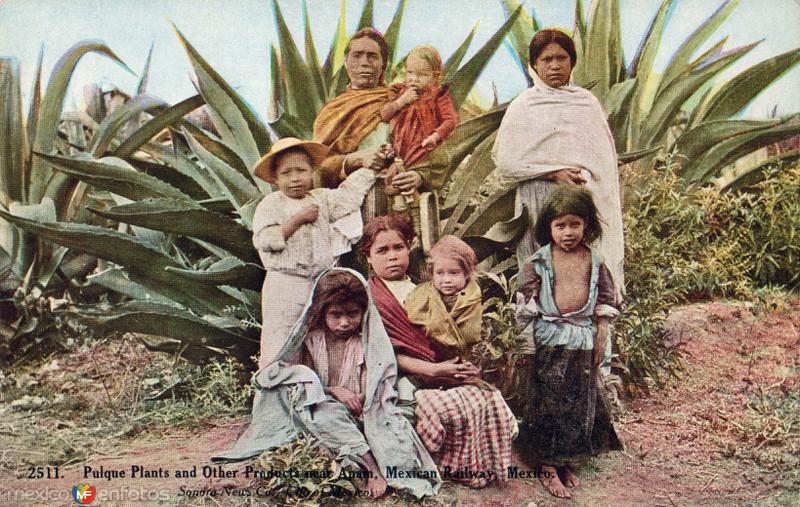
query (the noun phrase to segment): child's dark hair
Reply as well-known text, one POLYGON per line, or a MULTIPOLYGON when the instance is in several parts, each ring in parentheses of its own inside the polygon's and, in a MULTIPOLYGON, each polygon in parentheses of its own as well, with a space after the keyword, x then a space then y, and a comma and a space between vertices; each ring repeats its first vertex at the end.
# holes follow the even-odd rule
POLYGON ((369 254, 369 252, 379 233, 393 231, 397 232, 409 248, 415 236, 411 219, 407 215, 401 214, 390 214, 372 217, 364 227, 362 237, 358 247, 358 251, 365 259, 369 254))
POLYGON ((312 298, 312 302, 306 323, 308 329, 324 329, 325 323, 325 314, 330 305, 356 302, 361 308, 363 314, 366 310, 368 303, 368 297, 366 289, 362 282, 353 274, 345 271, 332 271, 325 274, 318 282, 312 298))
POLYGON ((582 186, 576 185, 559 184, 557 189, 549 196, 540 212, 535 225, 535 238, 539 245, 543 246, 552 242, 551 229, 550 225, 553 220, 565 214, 573 214, 585 219, 585 230, 582 243, 589 244, 600 238, 602 234, 602 229, 600 216, 593 199, 591 192, 582 186))

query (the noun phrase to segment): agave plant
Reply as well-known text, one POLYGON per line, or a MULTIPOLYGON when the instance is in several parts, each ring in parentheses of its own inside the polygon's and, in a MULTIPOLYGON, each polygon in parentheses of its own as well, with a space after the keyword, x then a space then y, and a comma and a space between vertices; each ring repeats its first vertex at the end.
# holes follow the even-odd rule
MULTIPOLYGON (((162 337, 146 340, 151 347, 201 361, 218 354, 230 354, 245 362, 257 351, 259 292, 264 274, 250 240, 252 215, 262 195, 272 189, 252 175, 252 166, 271 146, 272 134, 310 136, 313 120, 321 105, 347 85, 342 64, 346 40, 343 15, 324 65, 319 65, 307 22, 305 60, 287 29, 277 2, 273 2, 280 47, 272 50, 274 120, 267 126, 175 27, 175 31, 193 66, 199 94, 172 106, 139 93, 103 119, 83 154, 65 153, 43 143, 34 145, 33 164, 41 172, 64 181, 78 180, 95 191, 112 197, 114 205, 89 205, 91 213, 121 225, 118 230, 94 224, 39 219, 19 213, 0 210, 0 215, 27 233, 70 249, 85 252, 111 262, 112 266, 89 277, 89 282, 123 294, 131 300, 121 304, 74 308, 76 314, 100 330, 132 331, 162 337), (206 103, 217 134, 186 121, 187 115, 206 103), (170 142, 158 141, 167 130, 170 142), (139 122, 145 112, 151 116, 139 122)), ((441 200, 469 199, 478 189, 468 168, 482 163, 504 110, 499 108, 465 120, 427 162, 444 168, 445 187, 451 190, 441 200), (454 171, 463 161, 464 166, 454 178, 454 171)), ((497 224, 495 218, 464 206, 443 212, 442 219, 472 242, 486 263, 497 265, 493 252, 518 235, 520 220, 497 224)), ((474 29, 445 64, 456 104, 463 105, 473 84, 516 20, 514 14, 474 55, 461 65, 474 35, 474 29)), ((393 77, 403 61, 395 63, 394 52, 406 3, 401 0, 386 33, 392 57, 386 73, 393 77)), ((372 25, 373 0, 366 0, 358 27, 372 25)))
MULTIPOLYGON (((676 4, 675 0, 663 0, 642 39, 637 51, 626 68, 622 46, 619 0, 596 0, 592 2, 588 23, 584 23, 584 13, 581 0, 576 1, 574 36, 578 58, 573 77, 577 84, 591 89, 609 114, 609 122, 619 151, 653 153, 659 149, 676 150, 683 161, 679 173, 687 185, 703 185, 715 179, 726 166, 752 151, 800 133, 800 114, 780 119, 752 121, 734 119, 758 94, 800 61, 800 49, 794 49, 763 61, 743 71, 724 83, 714 85, 719 74, 758 45, 761 41, 724 51, 727 36, 721 39, 708 50, 693 59, 694 55, 738 6, 738 0, 727 0, 678 47, 661 74, 654 72, 653 66, 670 13, 676 4), (677 136, 670 136, 670 129, 682 115, 688 115, 684 131, 677 136)), ((541 24, 533 16, 525 13, 518 16, 513 28, 511 40, 512 53, 527 77, 528 43, 541 24)), ((519 7, 517 0, 502 0, 507 16, 519 7)), ((721 188, 735 186, 728 176, 721 188)), ((740 173, 751 174, 758 166, 740 173)))
MULTIPOLYGON (((88 115, 63 111, 63 103, 71 76, 80 59, 86 54, 92 52, 106 56, 126 68, 123 62, 105 45, 96 41, 84 41, 75 45, 62 56, 56 64, 43 94, 41 71, 43 51, 40 52, 31 94, 27 121, 22 111, 18 63, 12 58, 0 58, 0 88, 3 99, 0 104, 3 129, 0 150, 0 203, 16 215, 43 222, 82 220, 87 214, 81 207, 87 198, 87 186, 61 174, 53 174, 49 167, 41 164, 32 155, 33 149, 74 156, 87 146, 98 126, 88 115)), ((58 299, 72 277, 84 274, 92 268, 93 260, 82 254, 68 254, 67 248, 44 242, 24 230, 14 228, 2 221, 3 236, 7 241, 0 256, 4 259, 3 276, 0 282, 5 303, 13 302, 17 310, 8 319, 11 324, 4 334, 5 342, 13 351, 25 336, 40 334, 48 321, 45 314, 35 310, 43 306, 44 297, 54 297, 58 299)))

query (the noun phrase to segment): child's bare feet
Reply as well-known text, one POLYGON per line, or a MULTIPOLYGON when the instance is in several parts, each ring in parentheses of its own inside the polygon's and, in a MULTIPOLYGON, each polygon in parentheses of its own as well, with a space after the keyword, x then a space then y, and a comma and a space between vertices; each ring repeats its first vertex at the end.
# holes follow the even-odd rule
POLYGON ((368 478, 363 490, 364 491, 369 493, 370 498, 375 499, 382 497, 385 493, 388 485, 386 481, 383 477, 379 475, 375 475, 375 476, 368 478))
POLYGON ((569 488, 574 487, 578 487, 580 484, 580 482, 576 475, 575 475, 571 465, 566 465, 561 469, 563 477, 563 484, 569 488))
POLYGON ((559 498, 571 498, 571 496, 564 485, 559 478, 556 468, 552 466, 542 465, 541 468, 542 476, 540 477, 540 481, 548 492, 552 495, 559 498), (548 473, 547 477, 544 473, 548 473))

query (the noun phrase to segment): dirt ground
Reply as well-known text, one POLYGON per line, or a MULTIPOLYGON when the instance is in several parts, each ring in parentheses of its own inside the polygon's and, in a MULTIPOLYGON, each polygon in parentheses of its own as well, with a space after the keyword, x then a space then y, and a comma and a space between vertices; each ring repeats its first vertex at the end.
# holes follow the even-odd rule
MULTIPOLYGON (((627 450, 594 459, 577 471, 583 484, 572 491, 572 501, 550 498, 535 479, 521 479, 476 491, 447 482, 438 496, 424 501, 423 505, 513 505, 536 506, 588 505, 653 506, 696 505, 799 505, 800 497, 800 299, 796 298, 757 313, 739 303, 707 303, 675 308, 669 319, 670 337, 683 348, 687 373, 662 389, 653 389, 626 403, 616 427, 627 450)), ((84 348, 66 356, 48 358, 38 367, 2 375, 4 401, 0 407, 0 505, 76 505, 69 492, 80 482, 96 487, 96 505, 271 505, 270 498, 258 497, 258 482, 242 478, 246 465, 218 467, 209 465, 209 458, 232 443, 244 426, 246 419, 204 420, 193 429, 175 429, 150 418, 144 427, 130 423, 143 416, 137 410, 141 381, 162 360, 130 341, 108 342, 96 348, 84 348), (196 477, 175 478, 176 470, 195 470, 196 477), (97 418, 95 408, 102 405, 110 417, 97 418), (58 465, 58 478, 46 478, 48 472, 58 465), (130 478, 132 466, 140 467, 138 478, 130 478), (85 466, 99 474, 84 478, 85 466), (236 478, 220 477, 236 470, 236 478), (109 478, 122 470, 125 478, 109 478)), ((393 494, 378 505, 402 505, 410 499, 393 494)))

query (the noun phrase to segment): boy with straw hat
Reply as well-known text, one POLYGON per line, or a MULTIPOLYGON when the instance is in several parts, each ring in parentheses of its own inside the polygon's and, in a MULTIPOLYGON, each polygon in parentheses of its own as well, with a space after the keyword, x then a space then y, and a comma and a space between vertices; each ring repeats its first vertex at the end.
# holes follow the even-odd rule
POLYGON ((254 169, 255 174, 277 188, 260 202, 256 209, 253 220, 253 241, 267 274, 262 289, 262 326, 259 368, 265 367, 277 358, 293 326, 301 314, 316 277, 325 270, 336 265, 339 256, 348 251, 360 238, 363 226, 359 208, 376 179, 375 171, 365 168, 356 170, 336 189, 313 188, 313 169, 327 156, 328 148, 322 144, 290 137, 278 140, 266 155, 257 162, 254 169))

